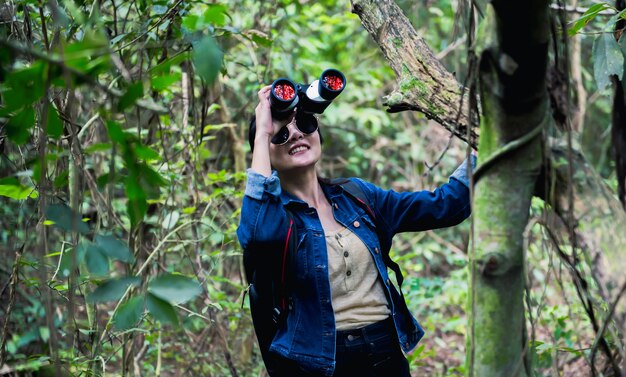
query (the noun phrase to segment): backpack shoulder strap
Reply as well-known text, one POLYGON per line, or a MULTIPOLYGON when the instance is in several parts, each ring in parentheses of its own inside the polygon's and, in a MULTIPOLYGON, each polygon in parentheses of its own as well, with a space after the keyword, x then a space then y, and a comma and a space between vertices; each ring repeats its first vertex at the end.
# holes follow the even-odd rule
POLYGON ((276 324, 280 323, 287 313, 288 309, 288 298, 289 292, 290 276, 292 269, 293 257, 297 250, 297 243, 298 237, 294 217, 291 211, 285 209, 289 225, 286 238, 281 255, 280 263, 278 273, 274 276, 273 299, 273 318, 276 324))
MULTIPOLYGON (((340 185, 348 195, 360 205, 365 210, 375 223, 377 223, 377 219, 372 204, 369 200, 360 184, 351 179, 339 179, 331 181, 332 183, 340 185)), ((386 266, 390 268, 394 273, 401 293, 401 287, 404 279, 399 265, 391 259, 388 252, 383 253, 383 260, 386 266)), ((380 227, 376 224, 377 229, 380 227)))

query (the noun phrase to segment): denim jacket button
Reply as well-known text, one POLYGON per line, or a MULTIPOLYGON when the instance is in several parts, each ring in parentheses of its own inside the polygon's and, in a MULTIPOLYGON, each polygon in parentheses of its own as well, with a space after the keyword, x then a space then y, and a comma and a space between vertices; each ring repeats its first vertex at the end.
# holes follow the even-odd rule
POLYGON ((353 226, 354 224, 355 229, 356 228, 360 227, 360 223, 358 221, 354 221, 353 226))
POLYGON ((379 250, 376 246, 375 248, 375 253, 378 254, 379 252, 379 250))
POLYGON ((333 205, 335 209, 338 209, 338 205, 339 204, 335 203, 333 205))

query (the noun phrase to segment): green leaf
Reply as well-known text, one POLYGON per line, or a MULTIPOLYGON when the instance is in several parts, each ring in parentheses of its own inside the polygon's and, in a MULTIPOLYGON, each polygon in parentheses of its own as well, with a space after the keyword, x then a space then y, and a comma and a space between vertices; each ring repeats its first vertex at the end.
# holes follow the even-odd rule
POLYGON ((42 62, 38 61, 28 67, 11 72, 6 78, 5 86, 9 89, 3 95, 4 107, 11 112, 26 107, 32 108, 31 105, 40 99, 45 94, 44 81, 44 73, 47 65, 42 62))
POLYGON ((141 296, 131 298, 120 306, 113 318, 113 322, 116 329, 121 330, 126 330, 135 326, 139 321, 145 309, 145 298, 141 296))
POLYGON ((166 186, 169 182, 161 174, 156 171, 150 166, 142 163, 140 166, 142 178, 142 182, 146 188, 151 189, 150 191, 155 195, 159 195, 158 187, 162 186, 166 186))
POLYGON ((122 40, 127 36, 128 36, 128 33, 123 33, 118 35, 110 41, 111 46, 115 45, 116 44, 122 40))
MULTIPOLYGON (((623 55, 624 56, 626 57, 626 38, 625 34, 622 34, 619 39, 618 44, 623 55)), ((626 58, 622 69, 624 73, 625 72, 626 72, 626 58)), ((623 89, 625 95, 626 93, 626 86, 623 86, 623 89)), ((622 77, 626 77, 623 72, 622 77)))
POLYGON ((72 210, 71 208, 64 204, 51 204, 46 207, 45 211, 46 219, 54 221, 56 226, 66 231, 73 231, 75 230, 80 233, 85 234, 89 232, 89 226, 83 222, 81 217, 72 210))
POLYGON ((63 187, 67 185, 69 181, 69 170, 65 170, 60 172, 59 173, 55 178, 53 182, 53 184, 55 188, 59 188, 63 187))
POLYGON ((226 24, 227 13, 226 15, 227 8, 222 4, 209 4, 206 10, 203 15, 204 24, 216 26, 220 27, 226 24))
POLYGON ((111 235, 95 235, 95 244, 100 248, 102 253, 110 258, 115 260, 119 260, 123 262, 130 263, 134 261, 133 255, 125 242, 111 235))
POLYGON ((141 145, 136 145, 134 148, 136 154, 138 158, 146 161, 160 161, 161 157, 159 153, 153 149, 147 146, 141 145))
POLYGON ((599 35, 594 42, 592 51, 594 63, 594 77, 599 91, 604 90, 610 83, 610 76, 615 75, 621 80, 624 70, 624 57, 617 42, 614 38, 612 33, 604 33, 599 35))
POLYGON ((133 179, 129 176, 125 181, 125 187, 128 200, 127 203, 127 210, 132 226, 134 227, 142 221, 147 211, 147 197, 145 192, 137 178, 133 179))
POLYGON ((124 95, 119 99, 118 104, 118 111, 123 111, 127 108, 133 105, 137 100, 143 96, 143 82, 137 82, 130 85, 127 89, 124 95))
POLYGON ((112 146, 111 143, 95 143, 84 148, 83 151, 87 154, 91 154, 95 152, 110 151, 112 146))
POLYGON ((20 145, 28 141, 30 135, 29 130, 35 123, 35 113, 33 107, 28 106, 13 116, 11 116, 5 126, 7 137, 16 144, 20 145))
POLYGON ((272 45, 272 41, 270 38, 254 33, 256 34, 252 34, 252 38, 251 36, 252 41, 263 47, 269 47, 272 45))
POLYGON ((206 81, 208 85, 212 84, 221 69, 223 54, 222 52, 212 37, 208 36, 193 44, 193 62, 196 68, 196 71, 201 78, 206 81))
POLYGON ((151 81, 151 85, 154 90, 158 91, 162 91, 166 89, 169 89, 172 84, 176 83, 181 81, 181 73, 178 72, 173 74, 160 76, 152 77, 151 81))
POLYGON ((50 104, 48 108, 47 131, 48 135, 55 139, 57 139, 62 135, 63 131, 63 125, 58 113, 55 107, 50 104))
POLYGON ((58 270, 62 277, 69 277, 71 270, 75 264, 73 260, 74 258, 75 250, 73 248, 65 250, 60 256, 60 260, 58 270))
POLYGON ((28 187, 21 184, 17 178, 4 178, 0 180, 0 196, 3 196, 18 200, 23 200, 27 198, 38 198, 38 192, 32 187, 28 187))
POLYGON ((602 10, 613 8, 609 4, 605 3, 596 3, 587 9, 587 11, 578 19, 573 22, 573 26, 568 29, 568 35, 571 36, 575 35, 577 32, 585 26, 597 16, 602 10))
POLYGON ((148 291, 154 295, 162 299, 175 304, 180 304, 188 301, 202 292, 201 286, 194 280, 181 275, 170 274, 166 274, 154 278, 148 285, 148 291))
POLYGON ((174 56, 171 58, 157 65, 150 70, 151 77, 153 78, 159 75, 168 74, 172 66, 177 66, 184 61, 189 59, 189 52, 185 52, 174 56))
POLYGON ((197 15, 191 14, 184 17, 183 16, 182 22, 182 26, 188 30, 193 32, 194 31, 195 31, 199 20, 199 16, 197 15))
POLYGON ((63 55, 65 64, 81 72, 88 73, 94 77, 99 73, 106 71, 110 66, 110 54, 108 53, 109 41, 103 32, 98 28, 86 28, 83 38, 80 40, 64 46, 63 55))
POLYGON ((153 317, 159 321, 166 323, 171 323, 178 326, 178 318, 176 313, 172 305, 165 301, 150 293, 148 293, 146 297, 148 311, 152 314, 153 317))
POLYGON ((100 248, 96 245, 92 243, 88 243, 85 247, 85 261, 88 269, 91 274, 98 276, 102 276, 107 274, 109 270, 109 265, 108 258, 102 252, 100 248))
POLYGON ((117 122, 113 121, 107 121, 107 128, 109 136, 110 137, 112 141, 122 144, 125 144, 127 139, 127 135, 126 135, 121 127, 117 122))
POLYGON ((87 296, 87 302, 106 302, 119 300, 130 286, 138 286, 140 282, 140 277, 125 277, 118 279, 111 279, 106 281, 97 287, 92 293, 87 296))

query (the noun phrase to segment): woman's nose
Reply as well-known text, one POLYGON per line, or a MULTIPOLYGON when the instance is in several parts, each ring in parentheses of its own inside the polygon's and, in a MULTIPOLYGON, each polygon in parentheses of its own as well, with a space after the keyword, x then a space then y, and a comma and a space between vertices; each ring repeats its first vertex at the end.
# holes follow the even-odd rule
POLYGON ((294 141, 300 139, 304 137, 304 135, 296 125, 295 121, 288 125, 290 133, 288 134, 290 135, 289 139, 290 141, 294 141))

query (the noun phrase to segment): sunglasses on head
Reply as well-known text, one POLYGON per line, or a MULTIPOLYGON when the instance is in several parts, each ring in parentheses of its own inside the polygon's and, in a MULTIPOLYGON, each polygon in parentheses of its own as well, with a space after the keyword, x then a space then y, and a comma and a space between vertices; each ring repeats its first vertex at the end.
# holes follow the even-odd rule
POLYGON ((295 125, 299 131, 306 135, 309 135, 313 133, 318 129, 318 125, 317 120, 312 114, 302 113, 297 112, 293 120, 288 123, 284 126, 280 128, 278 132, 272 137, 271 142, 276 145, 283 145, 287 143, 290 137, 290 132, 288 127, 295 119, 295 125))

